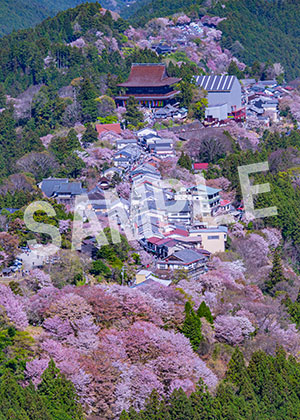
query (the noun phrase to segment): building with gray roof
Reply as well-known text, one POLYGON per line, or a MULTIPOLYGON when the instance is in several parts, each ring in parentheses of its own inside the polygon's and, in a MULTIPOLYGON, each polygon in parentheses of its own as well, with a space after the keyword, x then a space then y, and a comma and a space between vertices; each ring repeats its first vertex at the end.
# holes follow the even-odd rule
MULTIPOLYGON (((229 114, 234 111, 242 107, 242 93, 241 86, 238 80, 235 76, 223 75, 211 75, 209 76, 196 76, 195 78, 197 86, 198 86, 207 91, 208 106, 211 107, 211 113, 214 109, 213 106, 219 106, 223 104, 227 104, 227 113, 229 114)), ((213 114, 211 117, 216 118, 213 114)))

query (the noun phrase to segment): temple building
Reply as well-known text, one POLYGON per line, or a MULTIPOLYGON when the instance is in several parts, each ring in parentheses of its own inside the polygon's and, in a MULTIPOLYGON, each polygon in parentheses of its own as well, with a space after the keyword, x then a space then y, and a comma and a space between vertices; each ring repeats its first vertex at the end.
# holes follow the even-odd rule
POLYGON ((163 107, 168 104, 174 104, 176 101, 175 96, 181 92, 174 89, 174 85, 180 82, 181 78, 169 77, 164 64, 158 64, 148 63, 146 64, 132 64, 130 75, 127 81, 118 85, 121 89, 121 93, 115 99, 118 106, 126 106, 127 99, 133 95, 140 105, 146 106, 150 108, 154 108, 163 107))

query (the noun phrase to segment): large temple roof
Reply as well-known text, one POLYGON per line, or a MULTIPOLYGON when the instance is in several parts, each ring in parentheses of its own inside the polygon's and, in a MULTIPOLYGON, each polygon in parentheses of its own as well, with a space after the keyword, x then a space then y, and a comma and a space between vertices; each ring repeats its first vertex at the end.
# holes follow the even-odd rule
POLYGON ((145 64, 132 64, 131 71, 129 77, 127 81, 118 85, 118 86, 123 87, 156 87, 169 86, 176 83, 180 82, 181 78, 170 77, 167 75, 166 68, 164 64, 158 64, 149 63, 145 64))

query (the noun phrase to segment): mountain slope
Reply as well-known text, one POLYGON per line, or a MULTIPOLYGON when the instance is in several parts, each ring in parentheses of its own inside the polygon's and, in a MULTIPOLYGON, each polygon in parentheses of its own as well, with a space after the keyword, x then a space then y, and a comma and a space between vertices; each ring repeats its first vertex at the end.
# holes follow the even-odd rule
POLYGON ((290 80, 300 75, 300 30, 299 26, 300 16, 300 0, 230 0, 222 4, 218 3, 211 11, 212 13, 224 17, 228 18, 218 26, 223 32, 223 45, 231 49, 235 41, 239 41, 242 45, 238 52, 238 57, 249 64, 256 60, 263 62, 270 60, 272 62, 280 62, 285 68, 287 80, 290 80))
POLYGON ((58 12, 62 10, 77 6, 86 0, 0 0, 0 37, 15 30, 27 28, 33 26, 49 16, 53 16, 58 12))

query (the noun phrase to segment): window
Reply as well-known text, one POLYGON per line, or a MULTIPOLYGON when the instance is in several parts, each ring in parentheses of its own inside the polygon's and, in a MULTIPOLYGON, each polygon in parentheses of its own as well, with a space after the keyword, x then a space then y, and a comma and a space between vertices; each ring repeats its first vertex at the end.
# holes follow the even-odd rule
POLYGON ((218 240, 219 239, 219 235, 210 235, 212 236, 208 236, 208 240, 218 240))

